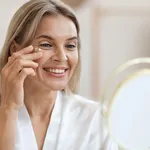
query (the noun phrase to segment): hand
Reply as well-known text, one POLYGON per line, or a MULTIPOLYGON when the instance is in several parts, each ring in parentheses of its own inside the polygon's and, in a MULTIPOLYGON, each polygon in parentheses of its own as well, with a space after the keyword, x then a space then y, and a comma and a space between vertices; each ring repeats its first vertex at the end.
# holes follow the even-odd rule
POLYGON ((17 52, 13 53, 14 54, 10 57, 9 58, 7 63, 2 70, 1 75, 1 105, 6 107, 16 109, 20 109, 24 102, 24 87, 23 89, 24 81, 27 76, 35 76, 36 74, 34 70, 34 69, 38 67, 38 63, 34 62, 34 60, 36 60, 42 57, 42 52, 33 52, 34 49, 33 46, 29 46, 17 52))

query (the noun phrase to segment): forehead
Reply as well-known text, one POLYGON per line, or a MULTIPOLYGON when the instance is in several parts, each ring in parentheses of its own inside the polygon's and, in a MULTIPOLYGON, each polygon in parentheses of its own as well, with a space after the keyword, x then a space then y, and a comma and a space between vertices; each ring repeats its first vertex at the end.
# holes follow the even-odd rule
POLYGON ((49 35, 55 38, 64 38, 64 37, 68 38, 73 36, 77 36, 77 31, 75 25, 71 19, 70 21, 70 19, 60 15, 56 15, 58 16, 44 16, 39 24, 37 28, 36 35, 35 35, 36 37, 40 35, 49 35))

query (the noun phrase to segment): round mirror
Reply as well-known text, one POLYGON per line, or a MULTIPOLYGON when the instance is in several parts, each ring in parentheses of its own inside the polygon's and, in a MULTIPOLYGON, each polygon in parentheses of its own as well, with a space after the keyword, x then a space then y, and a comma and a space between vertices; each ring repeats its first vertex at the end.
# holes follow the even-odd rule
POLYGON ((109 130, 109 135, 118 145, 120 149, 131 150, 150 150, 150 116, 149 118, 150 112, 150 58, 141 58, 132 60, 124 64, 120 67, 116 69, 114 73, 111 76, 104 93, 102 101, 103 107, 103 112, 105 119, 106 117, 108 132, 109 130))

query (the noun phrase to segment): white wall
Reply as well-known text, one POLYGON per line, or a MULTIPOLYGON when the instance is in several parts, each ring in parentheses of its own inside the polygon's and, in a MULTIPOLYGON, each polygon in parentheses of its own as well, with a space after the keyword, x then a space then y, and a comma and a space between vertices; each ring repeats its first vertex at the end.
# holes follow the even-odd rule
POLYGON ((150 16, 132 16, 132 13, 131 16, 109 16, 101 17, 100 36, 100 48, 101 58, 100 56, 101 61, 101 65, 100 69, 101 75, 101 87, 103 88, 106 81, 106 79, 111 72, 119 65, 123 63, 128 60, 138 57, 141 57, 150 56, 150 16))

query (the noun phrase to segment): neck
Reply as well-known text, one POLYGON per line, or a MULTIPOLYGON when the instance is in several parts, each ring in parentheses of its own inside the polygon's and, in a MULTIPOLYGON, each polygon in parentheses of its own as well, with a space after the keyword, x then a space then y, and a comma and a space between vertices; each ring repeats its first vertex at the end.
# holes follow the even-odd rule
POLYGON ((52 91, 48 88, 45 88, 40 85, 36 84, 28 83, 26 80, 24 88, 25 94, 24 102, 29 114, 31 118, 41 118, 43 119, 47 117, 50 117, 55 104, 56 99, 57 95, 57 93, 56 91, 52 91))

